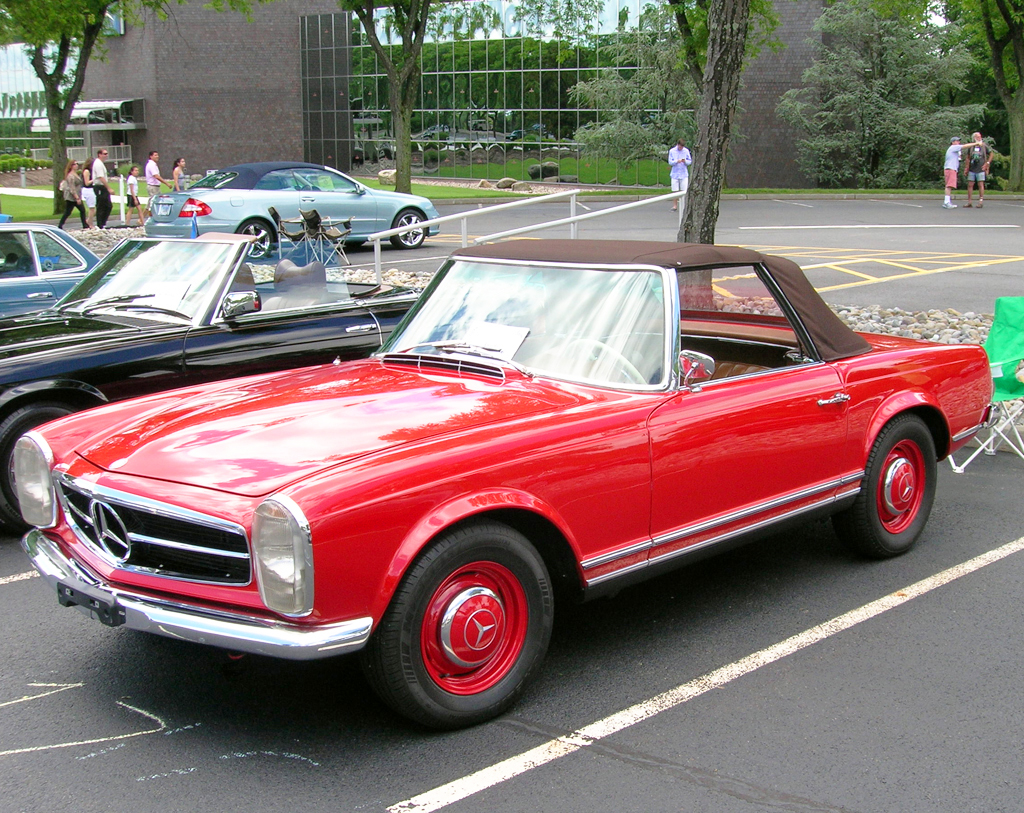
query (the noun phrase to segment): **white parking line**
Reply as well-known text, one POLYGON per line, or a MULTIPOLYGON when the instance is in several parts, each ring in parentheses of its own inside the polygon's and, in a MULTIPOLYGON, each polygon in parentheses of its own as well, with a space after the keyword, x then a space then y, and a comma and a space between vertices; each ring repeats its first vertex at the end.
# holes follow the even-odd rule
POLYGON ((652 698, 542 745, 427 792, 390 806, 389 813, 430 813, 577 751, 627 728, 727 684, 743 676, 890 610, 1024 549, 1024 536, 1014 541, 832 619, 652 698))
POLYGON ((860 225, 800 225, 778 226, 739 226, 738 230, 829 230, 852 229, 1018 229, 1022 226, 1011 224, 907 224, 902 225, 892 224, 862 224, 860 225))
POLYGON ((814 206, 810 204, 802 203, 794 201, 778 199, 773 199, 773 202, 780 203, 784 203, 792 205, 797 206, 808 208, 814 208, 814 206))
POLYGON ((20 581, 38 577, 39 573, 36 571, 29 571, 0 578, 0 586, 20 581))
POLYGON ((890 205, 903 206, 917 208, 924 208, 923 204, 916 204, 894 201, 890 201, 878 199, 872 199, 871 202, 874 203, 880 203, 890 205))

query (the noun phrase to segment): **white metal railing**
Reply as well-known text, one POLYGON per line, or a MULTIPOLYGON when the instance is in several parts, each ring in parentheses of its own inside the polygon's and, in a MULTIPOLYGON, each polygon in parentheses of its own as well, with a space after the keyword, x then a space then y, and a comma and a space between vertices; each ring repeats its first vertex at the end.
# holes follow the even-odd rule
POLYGON ((686 192, 674 192, 632 202, 595 212, 579 215, 575 215, 558 220, 504 231, 491 234, 473 240, 474 245, 490 242, 512 236, 567 225, 572 226, 570 235, 571 239, 578 239, 578 230, 574 226, 580 222, 619 213, 631 209, 672 200, 679 200, 678 209, 680 224, 685 210, 685 202, 686 192))
POLYGON ((382 284, 381 251, 381 241, 392 236, 455 220, 461 220, 462 246, 468 246, 467 221, 470 217, 533 203, 547 202, 570 196, 570 217, 490 234, 474 239, 474 245, 490 242, 512 236, 566 225, 570 225, 570 239, 578 239, 579 235, 577 224, 583 221, 607 216, 643 206, 677 200, 678 222, 682 223, 687 192, 674 192, 624 204, 596 212, 579 215, 574 214, 579 190, 573 190, 510 203, 437 218, 412 225, 371 234, 368 238, 374 245, 376 279, 378 284, 382 284))
MULTIPOLYGON (((379 285, 383 282, 381 262, 381 241, 394 236, 424 229, 434 225, 455 221, 461 221, 461 229, 462 247, 469 246, 467 224, 470 218, 523 206, 570 198, 570 219, 575 216, 577 198, 580 190, 565 191, 472 210, 452 215, 447 215, 418 223, 374 233, 368 236, 367 240, 373 242, 376 280, 379 285)), ((577 234, 572 233, 574 239, 577 234)))
MULTIPOLYGON (((132 159, 132 149, 130 145, 112 145, 103 147, 109 152, 107 160, 112 161, 116 164, 131 163, 132 159)), ((67 147, 67 160, 74 160, 81 163, 95 158, 95 150, 101 146, 95 144, 93 149, 83 146, 67 147)), ((48 148, 31 150, 31 157, 36 160, 47 160, 51 156, 48 148)))

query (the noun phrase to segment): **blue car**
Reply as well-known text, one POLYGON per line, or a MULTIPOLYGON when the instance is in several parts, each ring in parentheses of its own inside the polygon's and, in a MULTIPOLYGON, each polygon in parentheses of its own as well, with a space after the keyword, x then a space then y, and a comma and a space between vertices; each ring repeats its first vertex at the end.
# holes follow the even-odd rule
POLYGON ((50 307, 74 286, 100 260, 96 255, 64 231, 50 225, 31 223, 0 223, 0 319, 41 310, 50 307))
MULTIPOLYGON (((316 210, 326 221, 338 223, 351 219, 351 232, 346 239, 347 244, 362 244, 370 234, 396 227, 410 225, 439 216, 430 200, 419 196, 371 189, 335 169, 305 162, 263 162, 230 166, 203 177, 183 192, 158 195, 150 202, 151 216, 145 223, 146 235, 154 237, 186 237, 209 232, 229 232, 250 234, 257 237, 249 257, 258 259, 272 256, 278 239, 278 231, 270 212, 273 207, 283 220, 298 221, 300 210, 316 210)), ((427 235, 425 229, 393 237, 391 241, 396 248, 419 248, 427 235)), ((429 233, 436 234, 439 227, 433 226, 429 233)))

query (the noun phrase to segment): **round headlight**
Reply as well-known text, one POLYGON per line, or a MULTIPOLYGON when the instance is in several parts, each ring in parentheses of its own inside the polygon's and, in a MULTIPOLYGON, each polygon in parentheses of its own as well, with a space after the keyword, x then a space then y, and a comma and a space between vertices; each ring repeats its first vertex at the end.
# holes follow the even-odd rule
POLYGON ((52 454, 48 446, 41 437, 29 433, 18 439, 15 445, 13 455, 13 473, 17 495, 22 516, 27 523, 39 527, 52 527, 56 522, 56 495, 51 476, 52 454))

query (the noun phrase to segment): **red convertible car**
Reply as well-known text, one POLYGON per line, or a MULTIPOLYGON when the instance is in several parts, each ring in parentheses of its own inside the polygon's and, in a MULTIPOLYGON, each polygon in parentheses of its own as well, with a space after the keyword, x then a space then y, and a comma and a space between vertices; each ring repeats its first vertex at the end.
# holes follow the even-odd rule
POLYGON ((368 359, 213 383, 113 404, 51 422, 18 440, 13 470, 23 515, 32 526, 22 545, 59 600, 103 622, 247 652, 304 660, 360 650, 365 673, 380 696, 398 712, 430 727, 451 728, 489 719, 513 703, 545 655, 557 603, 597 596, 800 519, 831 514, 838 537, 862 555, 879 558, 905 553, 922 534, 935 496, 936 462, 962 446, 986 420, 992 388, 986 356, 978 346, 945 346, 850 332, 826 306, 794 263, 740 248, 641 242, 534 240, 460 249, 449 259, 380 352, 368 359))

